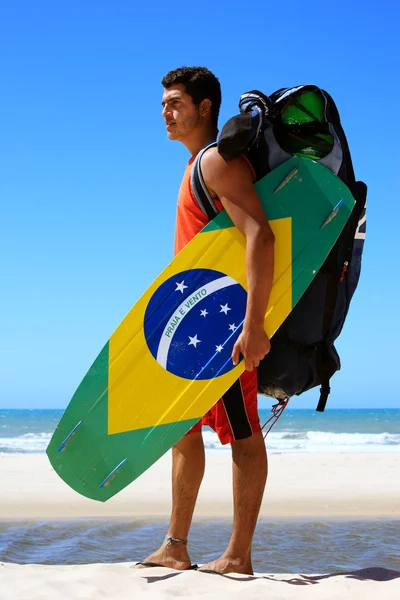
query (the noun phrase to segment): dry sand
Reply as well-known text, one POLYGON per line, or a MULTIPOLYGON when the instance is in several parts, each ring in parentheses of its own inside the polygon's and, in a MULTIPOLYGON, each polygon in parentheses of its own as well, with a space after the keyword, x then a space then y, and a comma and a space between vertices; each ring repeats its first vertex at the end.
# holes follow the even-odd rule
POLYGON ((14 565, 10 564, 0 565, 0 600, 79 600, 83 599, 130 600, 163 600, 167 598, 195 598, 203 600, 353 600, 397 600, 400 596, 400 572, 391 571, 381 568, 365 569, 344 574, 299 575, 257 574, 253 576, 231 575, 221 576, 191 571, 179 572, 164 568, 154 568, 150 570, 134 569, 130 563, 116 564, 95 564, 75 566, 14 565))
MULTIPOLYGON (((269 457, 269 478, 260 515, 273 517, 364 516, 400 516, 400 454, 366 454, 284 455, 274 454, 269 457)), ((72 490, 56 475, 45 455, 0 454, 0 519, 98 517, 102 516, 123 518, 147 516, 170 516, 170 483, 171 457, 167 454, 131 485, 104 504, 83 497, 72 490)), ((207 455, 206 473, 200 492, 196 510, 196 516, 230 516, 232 512, 231 485, 231 459, 229 454, 216 453, 207 455)))

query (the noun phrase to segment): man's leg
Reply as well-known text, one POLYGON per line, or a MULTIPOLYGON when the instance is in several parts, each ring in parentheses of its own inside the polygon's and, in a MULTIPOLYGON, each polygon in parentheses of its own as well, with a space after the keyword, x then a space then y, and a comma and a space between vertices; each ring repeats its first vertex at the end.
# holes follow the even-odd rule
MULTIPOLYGON (((183 437, 172 449, 172 510, 169 528, 167 535, 173 538, 187 540, 200 485, 204 474, 205 462, 204 446, 201 432, 196 432, 183 437)), ((143 562, 152 562, 176 569, 183 570, 189 568, 191 564, 186 545, 175 542, 169 543, 165 540, 161 547, 143 562)))
POLYGON ((267 458, 265 445, 262 433, 258 433, 248 438, 232 442, 233 478, 233 498, 234 510, 232 535, 227 549, 219 559, 203 566, 200 570, 208 569, 222 573, 236 572, 240 573, 253 574, 251 555, 251 548, 253 536, 257 521, 267 478, 267 458))

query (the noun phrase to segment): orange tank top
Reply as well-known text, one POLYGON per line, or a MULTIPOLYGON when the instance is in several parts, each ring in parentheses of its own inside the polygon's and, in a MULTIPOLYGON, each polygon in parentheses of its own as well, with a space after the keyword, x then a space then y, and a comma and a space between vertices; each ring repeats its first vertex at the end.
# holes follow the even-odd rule
MULTIPOLYGON (((186 167, 179 191, 178 197, 176 223, 174 246, 174 254, 176 255, 184 246, 188 244, 195 235, 200 232, 203 227, 209 222, 209 218, 204 213, 199 206, 194 196, 190 183, 192 166, 196 156, 194 156, 189 161, 186 167)), ((214 201, 216 207, 220 212, 223 208, 222 203, 216 199, 214 201)))

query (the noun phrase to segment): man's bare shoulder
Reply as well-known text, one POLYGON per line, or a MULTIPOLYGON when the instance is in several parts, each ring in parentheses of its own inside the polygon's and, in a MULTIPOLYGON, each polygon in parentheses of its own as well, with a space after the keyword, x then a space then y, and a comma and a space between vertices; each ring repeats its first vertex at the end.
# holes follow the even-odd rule
POLYGON ((229 161, 226 161, 218 152, 217 147, 212 147, 205 152, 201 159, 201 169, 204 180, 211 194, 211 192, 220 186, 221 182, 226 182, 232 184, 237 181, 253 183, 252 173, 246 161, 242 156, 229 161))
POLYGON ((243 157, 240 157, 227 161, 220 155, 216 146, 213 146, 204 153, 201 159, 201 163, 202 171, 206 170, 217 171, 221 174, 225 174, 239 172, 249 173, 250 171, 246 161, 243 157))

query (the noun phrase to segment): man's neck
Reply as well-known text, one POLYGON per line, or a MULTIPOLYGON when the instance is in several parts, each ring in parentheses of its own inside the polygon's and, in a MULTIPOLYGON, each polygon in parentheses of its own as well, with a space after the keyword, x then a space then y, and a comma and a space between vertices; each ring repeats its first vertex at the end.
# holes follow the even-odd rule
POLYGON ((201 133, 190 139, 186 140, 182 140, 182 142, 189 151, 192 157, 196 155, 205 147, 209 144, 215 141, 217 136, 217 130, 213 131, 208 130, 201 133))

